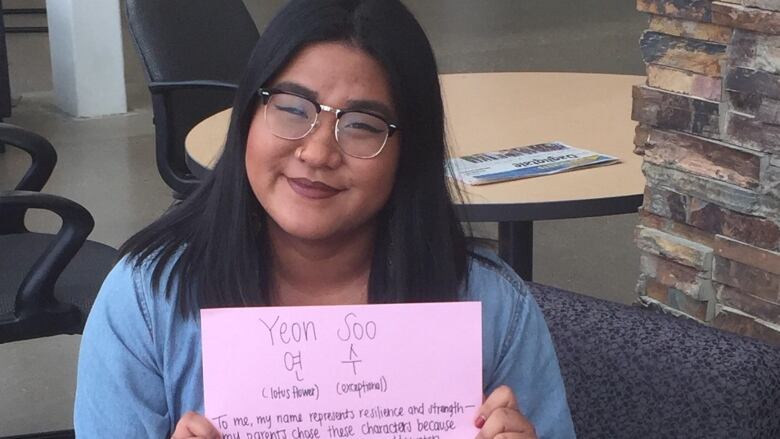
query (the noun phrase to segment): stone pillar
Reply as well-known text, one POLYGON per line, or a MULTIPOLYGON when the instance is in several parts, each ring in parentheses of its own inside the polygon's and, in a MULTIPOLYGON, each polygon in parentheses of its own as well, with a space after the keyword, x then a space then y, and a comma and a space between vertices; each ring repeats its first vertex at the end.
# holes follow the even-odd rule
POLYGON ((641 301, 723 328, 780 345, 780 0, 637 0, 637 9, 650 14, 649 28, 640 39, 642 56, 647 65, 647 83, 634 89, 633 119, 639 122, 635 139, 636 153, 643 156, 647 185, 636 236, 637 246, 642 250, 640 279, 637 288, 641 301))
POLYGON ((119 0, 46 0, 52 68, 52 74, 56 104, 67 113, 81 117, 92 117, 111 114, 123 113, 127 111, 119 0))

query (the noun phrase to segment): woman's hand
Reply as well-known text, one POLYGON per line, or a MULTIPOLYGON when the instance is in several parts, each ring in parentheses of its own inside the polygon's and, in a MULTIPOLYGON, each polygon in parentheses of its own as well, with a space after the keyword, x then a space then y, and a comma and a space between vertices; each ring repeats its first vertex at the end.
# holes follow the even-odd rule
POLYGON ((172 439, 219 439, 221 436, 219 432, 211 423, 208 419, 195 412, 187 412, 178 422, 171 438, 172 439))
POLYGON ((478 417, 475 422, 476 427, 481 429, 475 439, 538 439, 534 427, 526 417, 521 412, 513 391, 507 386, 500 386, 491 393, 480 408, 478 417))

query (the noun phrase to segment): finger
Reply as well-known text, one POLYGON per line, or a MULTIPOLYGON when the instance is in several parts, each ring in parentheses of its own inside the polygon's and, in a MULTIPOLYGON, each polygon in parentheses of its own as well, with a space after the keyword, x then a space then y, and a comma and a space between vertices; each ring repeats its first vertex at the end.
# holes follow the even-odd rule
POLYGON ((481 430, 481 434, 486 438, 496 438, 503 434, 512 433, 518 433, 523 438, 535 438, 536 436, 534 427, 528 419, 520 412, 514 409, 506 408, 498 408, 492 412, 491 416, 486 420, 485 424, 481 430))
POLYGON ((503 433, 494 437, 493 439, 527 439, 531 438, 535 439, 537 438, 535 435, 531 436, 526 435, 522 433, 503 433))
POLYGON ((210 421, 198 413, 192 412, 187 412, 182 417, 177 424, 171 439, 184 439, 193 437, 211 439, 219 439, 220 435, 216 428, 212 425, 210 421))
POLYGON ((478 439, 522 439, 529 439, 536 438, 535 429, 528 419, 523 416, 518 410, 504 407, 501 407, 494 410, 488 418, 477 436, 478 439))
POLYGON ((480 429, 483 425, 493 411, 499 408, 506 408, 520 410, 514 393, 508 386, 502 385, 495 389, 487 398, 483 403, 479 410, 479 414, 474 424, 480 429))

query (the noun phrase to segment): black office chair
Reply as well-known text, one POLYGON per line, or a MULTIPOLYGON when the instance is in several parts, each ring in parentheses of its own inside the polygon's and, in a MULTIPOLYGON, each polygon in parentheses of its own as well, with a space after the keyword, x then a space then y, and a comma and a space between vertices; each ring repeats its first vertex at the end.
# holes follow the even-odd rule
MULTIPOLYGON (((40 193, 53 170, 57 160, 56 152, 50 143, 42 137, 14 126, 0 123, 0 143, 22 149, 32 157, 31 165, 13 191, 0 191, 0 343, 19 341, 62 334, 81 334, 91 306, 102 282, 116 260, 117 251, 106 245, 86 240, 94 225, 93 218, 84 207, 63 197, 40 193), (24 219, 27 209, 46 209, 62 217, 62 225, 56 235, 29 232, 25 226, 24 219)), ((75 437, 72 430, 13 436, 14 439, 31 438, 67 439, 75 437)))
POLYGON ((106 245, 86 240, 94 225, 93 218, 85 208, 74 202, 62 197, 38 192, 48 179, 56 162, 56 153, 50 143, 40 136, 11 125, 0 123, 0 142, 17 147, 29 153, 32 158, 31 166, 13 191, 0 192, 0 343, 64 334, 77 334, 82 332, 87 315, 102 282, 116 260, 117 251, 106 245), (24 224, 24 217, 28 209, 46 209, 61 217, 62 225, 56 235, 29 232, 24 224))
POLYGON ((158 169, 163 179, 178 197, 185 197, 197 186, 198 180, 187 167, 184 140, 190 129, 201 120, 231 105, 236 85, 244 70, 259 36, 257 29, 242 0, 127 0, 126 5, 129 28, 147 73, 152 99, 156 137, 156 156, 158 169))

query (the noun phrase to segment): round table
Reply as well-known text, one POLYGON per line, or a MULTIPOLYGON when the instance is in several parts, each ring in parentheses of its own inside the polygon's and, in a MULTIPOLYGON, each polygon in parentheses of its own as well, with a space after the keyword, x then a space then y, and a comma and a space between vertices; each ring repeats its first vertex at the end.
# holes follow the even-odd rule
MULTIPOLYGON (((453 156, 470 154, 517 146, 556 141, 617 157, 622 161, 618 164, 577 170, 560 174, 479 186, 461 186, 465 202, 457 207, 462 220, 499 223, 499 254, 526 280, 532 279, 532 257, 533 221, 632 213, 641 205, 645 182, 641 169, 642 158, 633 154, 634 123, 631 119, 632 86, 644 82, 643 76, 575 73, 508 72, 504 73, 473 73, 441 75, 450 150, 453 156)), ((230 116, 230 108, 203 120, 191 130, 185 141, 188 163, 196 175, 206 173, 220 155, 230 116)))

